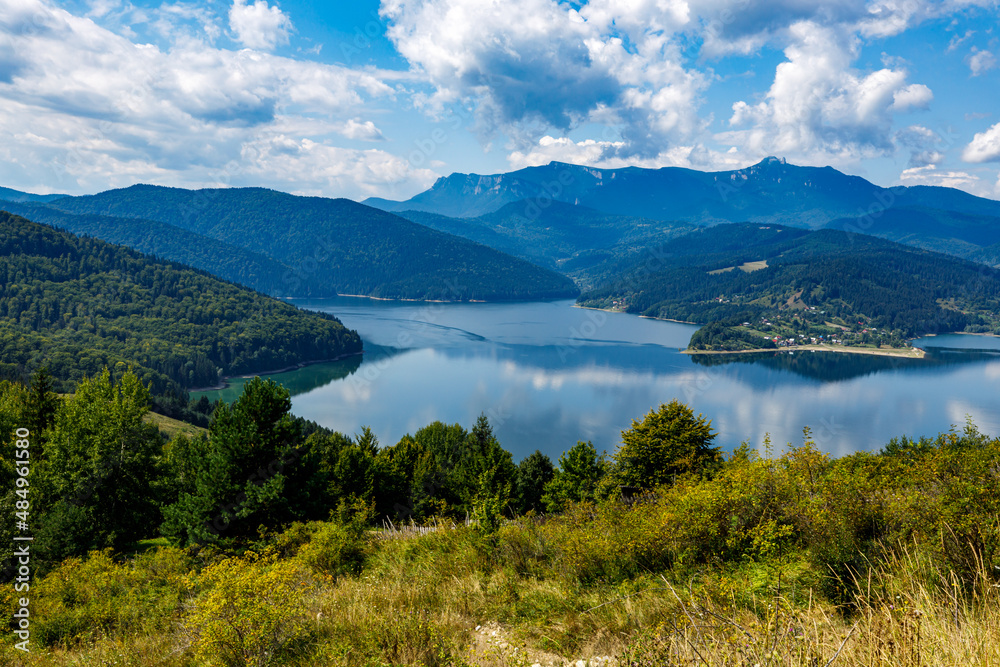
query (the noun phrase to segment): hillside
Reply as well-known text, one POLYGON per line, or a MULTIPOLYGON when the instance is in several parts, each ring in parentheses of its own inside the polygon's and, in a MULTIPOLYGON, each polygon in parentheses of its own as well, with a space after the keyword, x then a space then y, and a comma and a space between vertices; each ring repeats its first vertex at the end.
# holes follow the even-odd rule
POLYGON ((605 272, 608 266, 640 249, 660 243, 693 230, 695 226, 644 218, 608 214, 585 207, 558 202, 549 202, 543 207, 530 200, 511 202, 497 211, 472 218, 454 218, 421 211, 403 211, 401 216, 423 225, 482 243, 542 266, 563 272, 580 282, 588 283, 605 272))
POLYGON ((915 249, 873 237, 828 230, 814 232, 777 226, 731 224, 700 230, 665 244, 651 255, 656 261, 638 264, 613 282, 580 297, 580 304, 658 317, 709 323, 692 338, 693 349, 749 349, 773 346, 794 337, 797 343, 836 341, 841 343, 902 346, 905 338, 931 332, 956 331, 1000 331, 1000 271, 932 252, 915 249))
POLYGON ((568 278, 479 244, 418 225, 397 216, 344 199, 301 197, 259 188, 202 190, 198 191, 140 185, 95 195, 60 199, 52 205, 69 213, 144 219, 165 223, 259 254, 292 268, 281 275, 280 296, 307 296, 306 282, 325 286, 339 293, 395 298, 455 300, 514 300, 574 296, 579 292, 568 278))
POLYGON ((117 371, 131 365, 144 383, 151 383, 155 393, 216 384, 220 376, 274 370, 305 361, 328 359, 361 351, 361 339, 332 316, 302 311, 290 305, 176 263, 159 260, 95 239, 83 238, 0 211, 0 375, 20 379, 46 365, 60 389, 69 389, 84 377, 98 374, 104 366, 117 371))
POLYGON ((1000 264, 1000 216, 957 212, 917 206, 909 206, 889 209, 876 216, 843 218, 827 223, 826 228, 871 235, 992 265, 1000 264))
MULTIPOLYGON (((281 295, 285 286, 281 278, 292 271, 290 267, 260 254, 165 223, 149 220, 84 214, 76 215, 43 204, 0 201, 0 209, 40 223, 46 224, 80 235, 94 237, 114 244, 127 246, 140 252, 178 262, 210 273, 225 280, 241 284, 266 294, 281 295)), ((307 275, 301 282, 300 288, 302 295, 320 297, 336 296, 335 290, 307 275)))
POLYGON ((725 222, 759 222, 817 229, 837 218, 856 217, 875 207, 924 207, 977 215, 1000 216, 1000 202, 976 197, 955 189, 925 186, 884 189, 856 176, 846 175, 830 167, 800 167, 772 157, 744 169, 709 173, 679 167, 603 169, 559 163, 495 175, 455 174, 439 179, 430 189, 402 203, 370 198, 365 203, 390 211, 417 210, 455 217, 475 217, 501 209, 505 205, 521 200, 556 201, 588 207, 605 213, 709 225, 725 222))

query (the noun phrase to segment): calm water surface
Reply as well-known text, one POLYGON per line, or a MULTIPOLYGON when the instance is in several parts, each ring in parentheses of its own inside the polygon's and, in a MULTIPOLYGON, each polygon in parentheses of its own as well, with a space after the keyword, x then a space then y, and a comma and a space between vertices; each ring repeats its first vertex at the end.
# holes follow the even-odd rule
MULTIPOLYGON (((696 326, 574 308, 571 301, 511 304, 433 304, 377 301, 344 297, 328 300, 298 300, 299 307, 332 312, 365 340, 365 356, 272 376, 292 392, 294 413, 348 434, 370 424, 384 445, 437 419, 470 427, 482 411, 490 417, 500 442, 519 459, 537 448, 555 458, 578 440, 590 440, 600 449, 615 450, 621 431, 660 403, 678 398, 712 420, 718 443, 729 449, 746 439, 759 446, 768 433, 777 450, 785 443, 801 444, 803 426, 809 426, 819 447, 835 455, 881 447, 894 435, 936 435, 971 416, 983 432, 1000 433, 1000 338, 957 335, 929 337, 916 342, 930 353, 922 360, 816 352, 703 356, 681 354, 696 326)), ((211 397, 236 398, 243 383, 235 379, 227 391, 207 393, 211 397)))

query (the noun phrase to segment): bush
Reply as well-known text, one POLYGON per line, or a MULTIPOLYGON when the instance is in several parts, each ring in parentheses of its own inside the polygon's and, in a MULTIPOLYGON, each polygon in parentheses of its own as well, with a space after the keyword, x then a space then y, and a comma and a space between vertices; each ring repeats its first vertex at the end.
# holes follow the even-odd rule
POLYGON ((179 612, 185 591, 184 577, 190 566, 190 560, 179 549, 161 548, 138 556, 132 563, 115 563, 111 551, 93 552, 86 559, 69 558, 32 586, 32 639, 43 645, 71 646, 99 638, 125 634, 146 635, 165 629, 179 612))
POLYGON ((206 568, 199 577, 190 579, 191 587, 203 589, 186 619, 186 627, 192 635, 196 654, 206 665, 222 665, 226 667, 260 667, 281 664, 305 644, 311 634, 302 599, 307 582, 299 566, 293 561, 277 562, 273 559, 262 559, 251 552, 242 558, 228 558, 206 568))
POLYGON ((369 552, 370 540, 363 526, 356 523, 329 522, 321 525, 313 534, 309 542, 303 545, 299 551, 298 558, 307 565, 318 572, 335 577, 360 573, 369 552))

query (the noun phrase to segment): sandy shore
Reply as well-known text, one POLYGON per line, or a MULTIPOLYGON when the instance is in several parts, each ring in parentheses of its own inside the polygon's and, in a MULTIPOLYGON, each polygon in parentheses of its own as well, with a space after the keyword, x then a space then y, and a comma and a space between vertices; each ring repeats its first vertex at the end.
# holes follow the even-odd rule
POLYGON ((682 350, 686 354, 734 354, 774 352, 817 351, 825 351, 854 354, 910 358, 919 359, 925 356, 925 351, 919 348, 871 348, 829 345, 820 345, 816 344, 767 349, 759 349, 728 351, 702 350, 682 350))

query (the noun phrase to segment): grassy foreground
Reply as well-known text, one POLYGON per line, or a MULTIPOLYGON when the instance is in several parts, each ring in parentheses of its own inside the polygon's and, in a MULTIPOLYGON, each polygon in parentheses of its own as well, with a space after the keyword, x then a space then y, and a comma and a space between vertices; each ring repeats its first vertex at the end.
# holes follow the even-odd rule
MULTIPOLYGON (((490 532, 448 523, 423 536, 372 531, 365 509, 336 521, 299 524, 236 549, 183 550, 155 544, 129 556, 96 551, 84 559, 69 559, 32 586, 32 654, 16 651, 8 633, 0 657, 4 665, 258 665, 559 665, 578 660, 621 665, 1000 665, 1000 443, 969 428, 928 441, 894 441, 880 453, 831 459, 808 444, 771 459, 741 448, 710 479, 684 478, 638 502, 580 503, 558 516, 517 518, 490 532)), ((6 586, 0 601, 9 619, 15 594, 6 586)))

